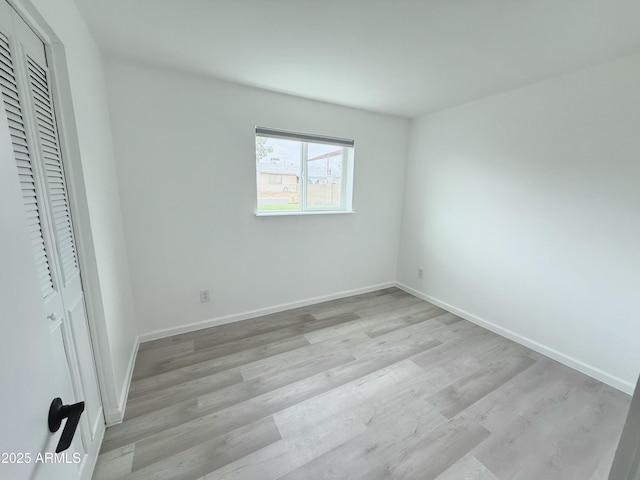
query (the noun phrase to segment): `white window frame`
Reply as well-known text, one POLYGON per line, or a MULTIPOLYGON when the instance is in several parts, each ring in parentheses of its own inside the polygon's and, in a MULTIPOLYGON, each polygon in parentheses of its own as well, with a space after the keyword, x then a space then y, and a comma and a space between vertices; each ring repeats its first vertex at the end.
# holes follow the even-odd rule
MULTIPOLYGON (((301 149, 300 204, 300 210, 266 211, 259 211, 257 201, 258 192, 256 184, 256 207, 255 212, 256 216, 280 216, 303 215, 334 214, 346 214, 353 213, 353 181, 355 149, 354 140, 350 139, 290 131, 256 126, 255 131, 255 137, 278 138, 302 142, 301 149), (343 148, 342 178, 340 195, 341 203, 338 207, 308 208, 307 203, 308 157, 308 143, 316 143, 332 145, 343 148)), ((256 179, 258 174, 256 169, 256 179)))

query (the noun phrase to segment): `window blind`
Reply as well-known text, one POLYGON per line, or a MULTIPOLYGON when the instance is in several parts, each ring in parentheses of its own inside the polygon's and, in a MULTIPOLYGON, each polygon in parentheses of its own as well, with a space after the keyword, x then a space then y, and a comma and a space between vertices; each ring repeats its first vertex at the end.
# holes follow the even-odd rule
POLYGON ((295 132, 270 128, 260 127, 255 127, 255 133, 257 136, 286 139, 301 141, 312 143, 327 144, 345 147, 354 147, 354 140, 342 138, 295 132))

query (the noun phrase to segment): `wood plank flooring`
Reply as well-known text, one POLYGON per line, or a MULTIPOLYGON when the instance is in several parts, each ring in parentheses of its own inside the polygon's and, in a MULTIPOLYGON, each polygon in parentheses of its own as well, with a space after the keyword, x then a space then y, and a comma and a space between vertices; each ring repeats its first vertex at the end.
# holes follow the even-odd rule
POLYGON ((189 480, 239 479, 248 480, 376 479, 465 480, 606 480, 630 402, 629 396, 395 288, 383 290, 141 344, 123 423, 107 429, 94 480, 174 479, 189 480))

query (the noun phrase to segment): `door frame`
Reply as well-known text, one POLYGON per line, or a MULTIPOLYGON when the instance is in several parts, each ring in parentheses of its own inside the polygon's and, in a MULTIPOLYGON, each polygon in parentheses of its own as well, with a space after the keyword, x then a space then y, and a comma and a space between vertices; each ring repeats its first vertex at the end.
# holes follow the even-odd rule
POLYGON ((639 377, 632 399, 620 440, 616 450, 612 466, 609 475, 609 480, 640 480, 640 379, 639 377))
POLYGON ((107 426, 121 422, 122 418, 121 406, 116 394, 117 390, 108 340, 105 316, 91 226, 79 144, 65 51, 63 43, 29 0, 6 0, 44 41, 51 79, 53 100, 56 106, 56 121, 59 125, 59 139, 64 168, 74 232, 84 294, 90 340, 92 348, 105 421, 107 426))

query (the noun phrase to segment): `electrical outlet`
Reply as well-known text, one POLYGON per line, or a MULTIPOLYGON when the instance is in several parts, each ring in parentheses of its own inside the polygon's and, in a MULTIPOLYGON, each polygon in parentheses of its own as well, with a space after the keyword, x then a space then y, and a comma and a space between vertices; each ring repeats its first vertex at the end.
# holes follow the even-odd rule
POLYGON ((202 303, 206 303, 210 301, 210 292, 207 288, 206 290, 201 290, 200 293, 200 302, 202 303))
POLYGON ((419 279, 423 279, 424 277, 424 269, 422 268, 418 268, 417 272, 417 276, 419 279))

